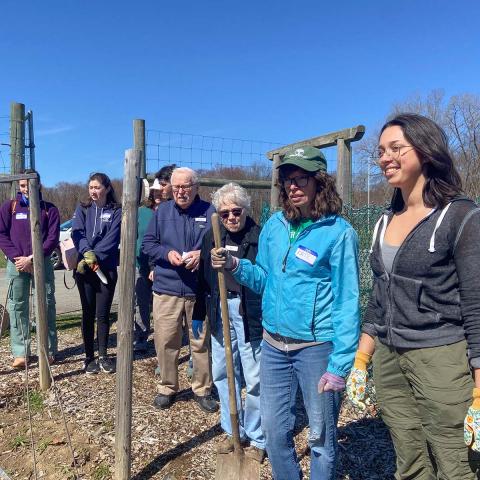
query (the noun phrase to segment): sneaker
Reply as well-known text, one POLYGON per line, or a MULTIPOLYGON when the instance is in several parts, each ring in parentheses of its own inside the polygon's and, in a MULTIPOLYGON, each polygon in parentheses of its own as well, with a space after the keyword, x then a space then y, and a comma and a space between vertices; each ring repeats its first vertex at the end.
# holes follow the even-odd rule
POLYGON ((266 456, 266 452, 265 450, 252 445, 248 447, 244 448, 244 452, 245 456, 246 456, 253 459, 259 463, 262 464, 266 456))
POLYGON ((155 376, 160 376, 161 374, 160 366, 158 366, 156 367, 154 372, 155 376))
POLYGON ((202 396, 194 395, 194 400, 199 406, 202 410, 208 413, 212 413, 216 412, 219 408, 217 403, 210 394, 208 395, 202 396))
POLYGON ((84 369, 85 373, 90 375, 99 373, 99 367, 98 362, 94 359, 86 359, 84 362, 84 369))
POLYGON ((115 373, 116 369, 115 364, 109 357, 105 356, 99 358, 98 362, 100 370, 105 373, 111 374, 115 373))
POLYGON ((161 410, 169 408, 172 404, 173 404, 175 395, 170 395, 158 394, 154 399, 153 403, 154 407, 161 410))
MULTIPOLYGON (((224 439, 217 444, 216 448, 216 452, 220 454, 226 454, 230 453, 234 451, 234 446, 233 439, 232 437, 227 435, 224 439)), ((246 447, 248 445, 248 441, 245 439, 240 439, 240 443, 242 447, 246 447)))

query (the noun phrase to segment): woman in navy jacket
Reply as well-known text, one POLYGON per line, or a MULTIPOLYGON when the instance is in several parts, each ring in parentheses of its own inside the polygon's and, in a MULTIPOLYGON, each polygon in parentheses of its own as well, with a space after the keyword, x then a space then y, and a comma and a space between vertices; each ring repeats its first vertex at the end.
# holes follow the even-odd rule
POLYGON ((80 203, 74 214, 72 232, 72 238, 79 253, 79 262, 76 272, 76 278, 82 306, 82 332, 85 348, 86 357, 84 365, 84 369, 87 374, 93 374, 102 371, 108 373, 114 373, 115 367, 113 363, 107 356, 107 351, 109 332, 109 316, 117 279, 117 268, 119 260, 119 252, 121 217, 121 210, 109 177, 103 173, 95 173, 90 176, 88 183, 89 197, 87 201, 80 203), (95 315, 97 318, 98 362, 94 359, 94 327, 95 315))

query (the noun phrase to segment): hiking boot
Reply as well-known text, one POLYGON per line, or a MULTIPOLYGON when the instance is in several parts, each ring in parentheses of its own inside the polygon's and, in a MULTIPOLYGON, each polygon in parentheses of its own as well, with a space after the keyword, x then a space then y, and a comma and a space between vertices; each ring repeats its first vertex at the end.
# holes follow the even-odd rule
POLYGON ((94 359, 86 359, 84 362, 84 369, 85 373, 89 375, 98 374, 99 372, 99 367, 98 362, 94 359))
POLYGON ((169 408, 172 404, 173 404, 175 395, 170 395, 158 394, 154 399, 153 403, 154 407, 161 410, 169 408))
MULTIPOLYGON (((216 452, 219 454, 226 454, 230 453, 234 451, 234 446, 233 439, 232 437, 227 435, 224 439, 217 444, 216 448, 216 452)), ((240 439, 240 443, 243 448, 247 445, 248 445, 248 441, 245 439, 240 439)))
POLYGON ((199 406, 202 410, 208 413, 213 413, 217 411, 219 407, 217 403, 210 394, 203 396, 195 395, 194 393, 194 400, 199 406))
POLYGON ((246 456, 253 459, 259 463, 262 464, 266 456, 266 451, 253 445, 249 445, 251 446, 244 448, 244 452, 245 456, 246 456))
POLYGON ((101 356, 103 357, 99 357, 98 363, 101 371, 108 374, 112 374, 116 372, 116 367, 114 361, 110 359, 110 358, 106 356, 101 356))
POLYGON ((13 362, 12 365, 13 368, 24 368, 26 364, 26 361, 24 357, 16 357, 13 362))

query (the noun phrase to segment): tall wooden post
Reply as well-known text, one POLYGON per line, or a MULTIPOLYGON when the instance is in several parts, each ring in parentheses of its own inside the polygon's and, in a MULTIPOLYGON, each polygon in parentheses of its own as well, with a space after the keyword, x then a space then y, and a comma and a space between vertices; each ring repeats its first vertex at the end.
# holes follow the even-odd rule
MULTIPOLYGON (((14 175, 20 173, 25 167, 25 125, 24 121, 25 115, 25 105, 20 103, 12 102, 11 104, 10 117, 10 132, 11 158, 10 175, 14 175)), ((11 195, 14 199, 16 192, 16 184, 12 183, 11 188, 11 195)))
POLYGON ((129 480, 131 472, 131 431, 132 409, 132 369, 133 347, 133 322, 135 303, 135 264, 136 258, 135 251, 137 236, 137 231, 139 176, 142 152, 138 150, 131 149, 126 151, 125 157, 123 191, 119 278, 120 298, 119 302, 117 328, 117 372, 115 416, 115 480, 129 480))
POLYGON ((352 201, 352 155, 350 142, 346 141, 342 138, 337 138, 337 176, 336 181, 339 194, 345 204, 351 205, 352 201))
POLYGON ((140 150, 142 154, 141 158, 140 171, 140 178, 146 178, 146 157, 145 124, 145 120, 141 119, 135 119, 133 123, 134 135, 134 150, 140 150))
POLYGON ((30 162, 30 168, 35 170, 35 144, 34 139, 33 116, 33 112, 34 111, 30 110, 27 113, 27 117, 29 137, 29 145, 28 143, 30 162))
POLYGON ((29 180, 29 207, 32 241, 35 293, 36 310, 38 355, 40 382, 40 386, 41 390, 47 390, 51 384, 51 380, 48 365, 48 328, 46 300, 44 253, 43 248, 41 225, 41 216, 38 177, 29 180))
POLYGON ((270 202, 270 208, 273 213, 278 207, 279 186, 278 188, 279 171, 277 167, 280 163, 280 154, 273 154, 272 171, 271 187, 270 202))

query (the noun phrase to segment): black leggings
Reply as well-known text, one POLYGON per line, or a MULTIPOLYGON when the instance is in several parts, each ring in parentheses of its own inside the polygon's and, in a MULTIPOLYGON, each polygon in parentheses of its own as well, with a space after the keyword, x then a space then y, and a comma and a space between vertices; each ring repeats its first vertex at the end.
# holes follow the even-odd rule
POLYGON ((88 268, 84 274, 76 273, 76 279, 82 306, 82 334, 84 343, 86 359, 94 359, 94 328, 95 316, 97 319, 97 330, 98 350, 99 356, 105 356, 107 352, 110 325, 109 318, 112 302, 117 281, 117 273, 116 269, 111 271, 106 270, 102 270, 108 280, 108 285, 103 284, 95 273, 88 268))

